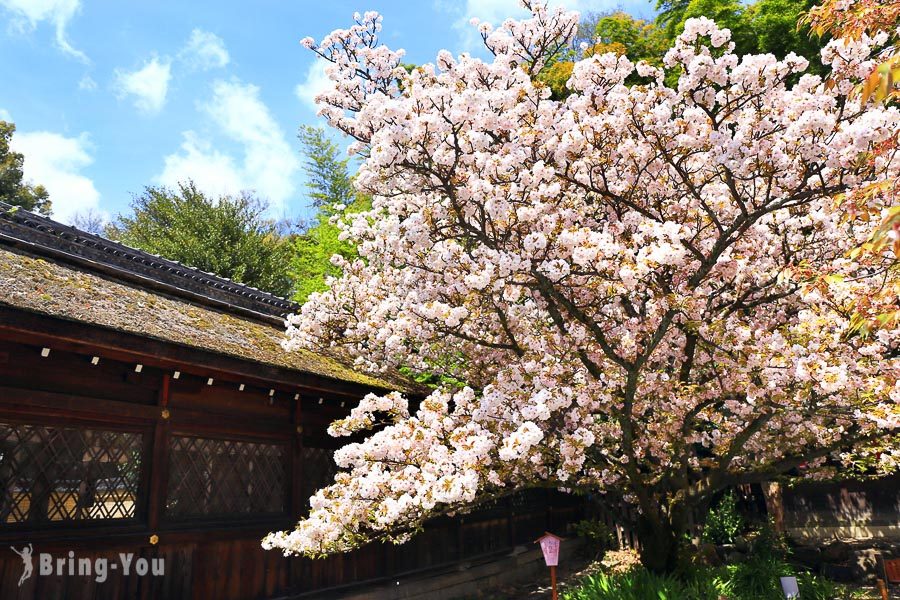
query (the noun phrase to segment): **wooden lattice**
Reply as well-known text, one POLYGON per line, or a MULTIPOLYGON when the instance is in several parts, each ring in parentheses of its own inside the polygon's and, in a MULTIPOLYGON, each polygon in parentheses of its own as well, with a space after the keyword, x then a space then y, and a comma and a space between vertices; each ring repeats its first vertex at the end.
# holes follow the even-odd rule
POLYGON ((171 440, 166 514, 173 518, 283 513, 285 509, 286 483, 284 446, 280 445, 193 437, 173 436, 171 440))
POLYGON ((135 517, 140 477, 142 438, 140 433, 0 423, 0 522, 9 523, 112 519, 126 519, 135 517))

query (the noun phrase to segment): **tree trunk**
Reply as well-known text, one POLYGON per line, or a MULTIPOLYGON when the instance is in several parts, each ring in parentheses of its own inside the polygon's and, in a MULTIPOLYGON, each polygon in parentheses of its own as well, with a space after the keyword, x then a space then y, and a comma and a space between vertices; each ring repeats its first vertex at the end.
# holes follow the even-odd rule
POLYGON ((781 486, 779 482, 766 482, 761 485, 768 514, 772 520, 775 531, 781 534, 785 532, 784 516, 783 497, 781 486))
POLYGON ((637 520, 636 532, 641 546, 640 550, 641 562, 650 571, 659 574, 667 574, 675 570, 678 563, 679 539, 681 532, 669 522, 665 515, 657 514, 646 515, 642 513, 637 520))

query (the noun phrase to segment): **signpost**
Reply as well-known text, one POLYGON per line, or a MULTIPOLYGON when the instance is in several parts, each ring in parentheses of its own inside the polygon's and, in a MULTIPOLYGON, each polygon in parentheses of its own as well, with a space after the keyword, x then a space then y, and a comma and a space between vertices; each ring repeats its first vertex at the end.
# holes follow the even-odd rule
POLYGON ((562 538, 547 532, 535 542, 540 544, 546 565, 550 567, 550 571, 552 594, 552 600, 557 600, 556 573, 556 568, 558 565, 559 551, 562 538))
POLYGON ((798 582, 796 577, 780 577, 781 586, 786 599, 794 599, 799 598, 799 591, 798 582))

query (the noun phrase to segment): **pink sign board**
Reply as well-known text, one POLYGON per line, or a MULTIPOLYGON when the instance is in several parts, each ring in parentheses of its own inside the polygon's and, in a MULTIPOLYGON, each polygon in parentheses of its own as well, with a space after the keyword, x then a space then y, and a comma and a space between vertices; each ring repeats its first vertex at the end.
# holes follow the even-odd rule
POLYGON ((561 538, 558 537, 552 534, 547 533, 538 540, 547 566, 558 566, 559 551, 561 538))

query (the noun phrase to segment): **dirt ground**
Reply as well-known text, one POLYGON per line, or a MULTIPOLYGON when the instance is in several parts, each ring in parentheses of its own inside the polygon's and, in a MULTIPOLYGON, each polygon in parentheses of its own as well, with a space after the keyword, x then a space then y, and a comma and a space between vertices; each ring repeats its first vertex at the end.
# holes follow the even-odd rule
MULTIPOLYGON (((513 586, 507 586, 499 590, 495 590, 479 597, 479 600, 548 600, 552 597, 549 568, 543 578, 526 583, 513 586)), ((600 567, 599 563, 588 559, 579 558, 570 564, 560 566, 557 571, 558 583, 557 589, 560 594, 565 590, 577 586, 581 579, 597 571, 600 567)))

